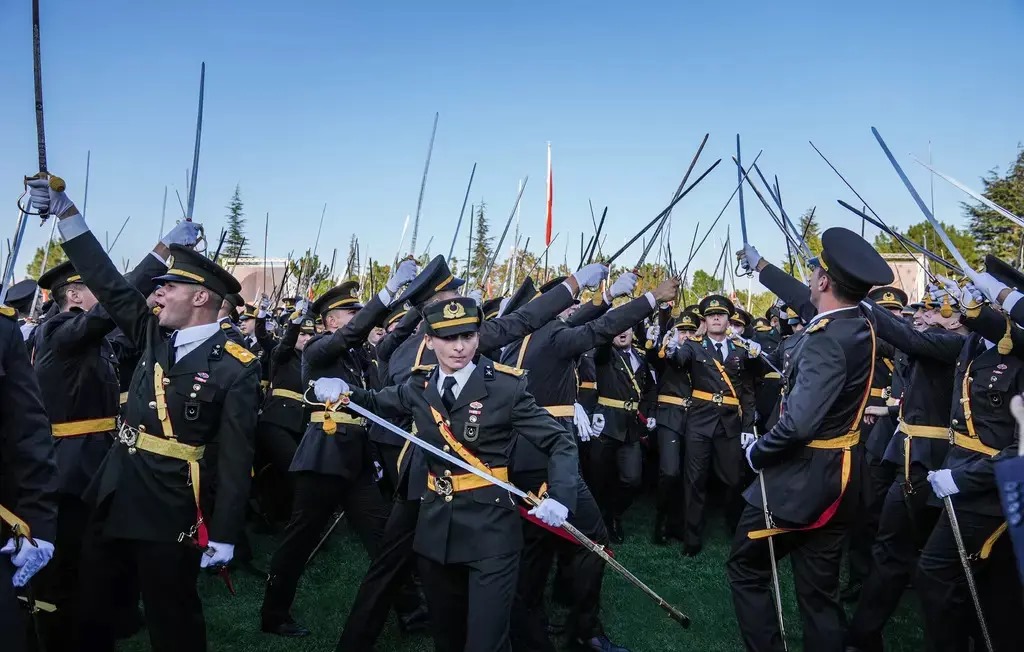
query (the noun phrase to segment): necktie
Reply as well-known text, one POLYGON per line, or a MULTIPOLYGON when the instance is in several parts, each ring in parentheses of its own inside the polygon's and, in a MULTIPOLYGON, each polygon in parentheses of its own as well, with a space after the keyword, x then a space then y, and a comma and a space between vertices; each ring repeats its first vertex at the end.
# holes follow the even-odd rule
POLYGON ((458 381, 452 376, 448 376, 444 379, 442 387, 443 387, 441 398, 446 411, 451 412, 455 400, 455 396, 453 390, 458 381))
POLYGON ((725 357, 723 354, 723 347, 722 343, 715 343, 715 345, 719 359, 724 362, 725 361, 725 357))

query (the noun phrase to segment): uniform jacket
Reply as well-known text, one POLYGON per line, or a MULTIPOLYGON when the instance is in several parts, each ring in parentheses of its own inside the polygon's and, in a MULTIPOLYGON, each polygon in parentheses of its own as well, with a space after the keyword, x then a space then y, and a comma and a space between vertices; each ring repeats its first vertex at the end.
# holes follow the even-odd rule
POLYGON ((646 417, 654 415, 657 386, 644 352, 635 347, 620 349, 609 343, 596 348, 594 357, 599 398, 595 412, 605 415, 605 426, 601 435, 625 443, 635 443, 646 434, 646 417), (630 409, 601 405, 601 399, 630 402, 630 409), (633 353, 639 363, 636 370, 632 369, 629 351, 633 353))
POLYGON ((275 396, 273 390, 278 389, 294 392, 301 395, 306 388, 301 383, 301 352, 294 348, 302 325, 289 322, 282 339, 273 350, 271 354, 271 384, 260 414, 260 422, 267 422, 283 428, 297 436, 304 432, 308 417, 308 412, 302 400, 282 395, 275 396))
MULTIPOLYGON (((573 437, 536 402, 529 392, 524 374, 481 356, 476 359, 476 366, 449 412, 444 408, 437 384, 438 372, 435 364, 419 367, 404 384, 373 392, 353 388, 351 399, 386 419, 411 415, 417 427, 417 436, 434 445, 455 453, 455 448, 443 436, 431 412, 432 407, 444 419, 456 441, 491 469, 510 467, 517 437, 528 440, 548 457, 549 495, 572 511, 575 507, 578 459, 573 437)), ((425 483, 419 486, 423 495, 414 543, 415 552, 439 563, 463 563, 514 553, 522 549, 522 525, 515 500, 509 492, 494 485, 453 493, 447 499, 436 491, 425 490, 425 483)), ((465 475, 462 469, 431 455, 426 454, 427 471, 436 477, 465 475)))
MULTIPOLYGON (((249 489, 257 411, 259 366, 254 357, 219 331, 177 362, 156 317, 146 305, 145 297, 120 276, 91 231, 65 241, 62 246, 80 274, 113 319, 143 353, 131 383, 123 417, 125 425, 165 439, 168 434, 156 408, 155 366, 159 363, 165 375, 166 415, 178 443, 206 447, 200 464, 200 502, 210 540, 234 544, 241 532, 249 489)), ((111 537, 171 543, 196 524, 196 507, 186 462, 138 449, 133 454, 127 445, 119 443, 112 446, 83 497, 94 505, 107 505, 103 533, 111 537)))
MULTIPOLYGON (((809 324, 794 346, 786 368, 784 382, 786 389, 778 421, 770 431, 756 441, 750 454, 754 467, 762 471, 771 512, 779 518, 793 523, 808 524, 819 518, 847 491, 857 491, 857 478, 851 474, 845 487, 842 473, 844 458, 851 458, 852 454, 842 449, 811 448, 806 445, 813 440, 827 440, 845 436, 860 428, 861 408, 870 387, 874 337, 871 324, 858 306, 833 312, 809 324)), ((761 508, 761 491, 758 482, 754 482, 743 495, 749 504, 761 508)), ((852 459, 848 459, 852 473, 856 472, 852 459)))
POLYGON ((746 351, 727 339, 724 344, 728 347, 728 355, 724 362, 719 361, 713 340, 705 336, 692 338, 681 343, 669 362, 690 375, 692 392, 699 391, 737 398, 740 406, 716 403, 712 401, 693 399, 688 411, 687 422, 688 430, 710 436, 714 434, 720 422, 728 436, 738 438, 741 432, 752 432, 756 407, 753 385, 754 376, 761 367, 750 360, 746 351), (724 378, 719 366, 727 373, 724 378))

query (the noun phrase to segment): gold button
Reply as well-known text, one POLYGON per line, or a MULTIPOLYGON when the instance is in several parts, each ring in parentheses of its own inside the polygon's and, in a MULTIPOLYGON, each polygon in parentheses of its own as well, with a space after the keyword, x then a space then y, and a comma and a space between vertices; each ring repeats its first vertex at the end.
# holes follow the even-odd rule
POLYGON ((162 384, 165 386, 170 384, 170 380, 169 378, 165 378, 162 380, 162 384))
POLYGON ((156 409, 157 405, 155 401, 151 401, 150 403, 149 401, 149 408, 154 409, 156 409))
POLYGON ((201 387, 199 384, 194 384, 192 388, 193 390, 197 392, 200 391, 201 387))
POLYGON ((445 452, 449 452, 450 451, 450 447, 447 445, 446 444, 443 448, 443 449, 445 452))
POLYGON ((138 427, 138 430, 141 432, 146 432, 147 429, 145 425, 143 424, 138 427))
POLYGON ((451 502, 453 497, 451 496, 453 495, 446 495, 445 497, 445 501, 447 502, 451 502))
POLYGON ((959 425, 959 423, 957 419, 953 419, 952 421, 952 425, 959 425))
POLYGON ((196 398, 197 394, 195 392, 191 392, 193 393, 190 393, 190 398, 196 398))
POLYGON ((445 420, 445 425, 450 427, 451 423, 450 424, 450 420, 445 420))
POLYGON ((449 470, 445 470, 444 472, 444 476, 447 477, 451 477, 452 475, 451 471, 449 470))

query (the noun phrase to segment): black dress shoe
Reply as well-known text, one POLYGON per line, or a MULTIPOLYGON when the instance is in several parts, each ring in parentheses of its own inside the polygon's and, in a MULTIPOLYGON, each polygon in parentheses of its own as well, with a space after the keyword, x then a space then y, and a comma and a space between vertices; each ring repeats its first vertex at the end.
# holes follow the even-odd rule
POLYGON ((617 544, 622 544, 624 541, 624 532, 623 532, 621 520, 616 518, 612 520, 609 532, 610 542, 617 544))
POLYGON ((700 553, 702 549, 702 545, 684 545, 683 550, 683 554, 687 557, 695 557, 700 553))
POLYGON ((429 629, 430 620, 428 608, 422 604, 409 613, 399 615, 398 620, 399 628, 403 634, 408 635, 425 632, 429 629))
POLYGON ((264 633, 273 634, 279 636, 293 638, 304 637, 309 635, 310 631, 294 621, 289 619, 289 620, 275 624, 263 621, 261 629, 264 633))

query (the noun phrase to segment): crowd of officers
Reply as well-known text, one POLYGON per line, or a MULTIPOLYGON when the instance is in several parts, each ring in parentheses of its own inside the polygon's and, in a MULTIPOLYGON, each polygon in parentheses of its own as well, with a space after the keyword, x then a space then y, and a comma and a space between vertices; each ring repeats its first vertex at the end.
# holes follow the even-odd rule
POLYGON ((638 279, 630 272, 606 283, 608 268, 594 264, 536 287, 529 277, 511 296, 485 300, 468 292, 440 256, 422 268, 403 260, 381 291, 362 304, 357 282, 341 283, 314 300, 242 300, 238 280, 195 248, 201 231, 189 221, 176 225, 128 275, 120 275, 69 198, 41 179, 31 182, 34 204, 56 217, 69 261, 44 272, 37 283, 51 298, 42 303, 33 280, 11 286, 0 322, 0 392, 6 406, 0 424, 0 497, 5 561, 0 562, 0 625, 12 650, 109 650, 145 625, 154 651, 206 650, 206 629, 196 584, 201 568, 225 577, 228 567, 253 567, 245 524, 278 533, 258 622, 263 632, 288 638, 310 634, 291 612, 305 567, 342 516, 371 559, 341 632, 337 650, 372 650, 392 611, 403 633, 430 630, 437 650, 553 651, 556 633, 585 650, 619 652, 600 621, 603 561, 560 533, 566 520, 597 543, 611 547, 626 540, 626 512, 649 483, 655 492, 654 545, 679 540, 684 556, 700 556, 709 512, 721 512, 733 547, 726 567, 742 641, 748 650, 783 650, 780 616, 773 603, 772 558, 791 557, 806 650, 882 650, 882 632, 908 584, 919 593, 928 650, 981 649, 983 634, 968 589, 955 529, 966 547, 994 650, 1014 650, 1013 620, 1024 613, 1010 536, 1022 518, 1009 519, 995 487, 996 461, 1015 455, 1018 435, 1009 400, 1024 391, 1022 273, 990 257, 982 282, 961 287, 943 278, 912 306, 883 260, 862 238, 842 228, 826 230, 809 281, 798 281, 747 246, 737 257, 780 300, 758 318, 717 293, 683 307, 675 278, 633 299, 638 279), (422 440, 473 467, 539 497, 531 506, 396 433, 422 440), (562 629, 549 622, 545 591, 550 574, 570 612, 562 629), (349 400, 378 416, 373 421, 345 406, 349 400), (850 583, 838 586, 844 558, 850 583))

